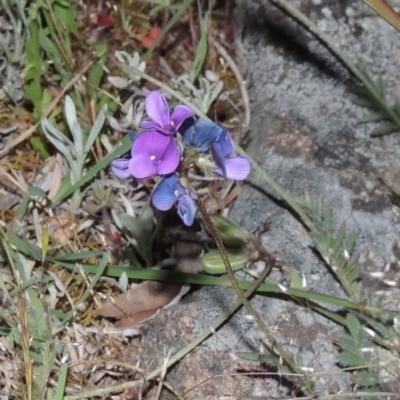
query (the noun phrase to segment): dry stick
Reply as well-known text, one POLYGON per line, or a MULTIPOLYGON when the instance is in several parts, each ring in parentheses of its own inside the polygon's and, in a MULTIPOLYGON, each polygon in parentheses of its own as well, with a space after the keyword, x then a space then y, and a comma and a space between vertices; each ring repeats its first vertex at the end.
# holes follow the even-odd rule
MULTIPOLYGON (((76 82, 80 79, 85 72, 87 72, 93 63, 93 61, 85 65, 78 75, 71 79, 66 85, 63 89, 52 101, 46 108, 43 113, 42 117, 46 118, 53 110, 64 95, 70 88, 74 86, 76 82)), ((22 142, 30 137, 35 131, 41 122, 39 121, 21 134, 11 143, 2 150, 0 152, 0 158, 7 154, 10 150, 22 142)))
MULTIPOLYGON (((183 358, 195 348, 199 345, 223 325, 242 305, 242 300, 238 300, 213 323, 211 327, 206 329, 192 342, 170 358, 166 366, 163 366, 151 372, 146 378, 148 380, 154 379, 161 374, 164 368, 168 368, 183 358)), ((143 383, 143 379, 131 382, 128 382, 108 388, 91 390, 81 394, 64 397, 64 400, 77 400, 89 397, 102 396, 115 392, 120 392, 127 389, 138 386, 143 383)), ((259 286, 271 272, 273 265, 273 261, 269 260, 261 274, 253 284, 243 295, 245 299, 249 298, 257 289, 259 286)))
POLYGON ((245 120, 241 126, 245 128, 249 126, 250 122, 250 103, 249 98, 246 87, 246 82, 243 78, 236 64, 227 52, 224 47, 219 44, 214 38, 210 37, 209 39, 211 43, 217 50, 220 54, 226 61, 234 75, 239 85, 240 90, 243 100, 245 108, 245 120))
MULTIPOLYGON (((291 357, 275 340, 260 317, 251 304, 244 295, 238 284, 229 260, 224 244, 208 213, 200 199, 198 198, 196 202, 204 220, 217 246, 226 269, 232 285, 238 297, 249 313, 253 316, 255 321, 260 329, 266 336, 273 351, 279 355, 283 359, 293 372, 299 372, 297 367, 294 361, 291 357)), ((314 394, 312 386, 309 382, 305 381, 303 383, 307 386, 307 390, 314 394)))
MULTIPOLYGON (((111 365, 121 367, 126 369, 131 370, 140 374, 144 377, 146 375, 146 371, 145 370, 127 363, 122 362, 114 360, 112 360, 111 365)), ((184 400, 183 396, 182 396, 175 390, 173 386, 164 380, 162 380, 162 384, 179 400, 184 400)), ((91 364, 93 365, 97 362, 94 360, 92 360, 91 364)), ((159 377, 158 380, 161 381, 161 377, 159 377)))
POLYGON ((168 357, 164 360, 163 367, 163 369, 160 375, 159 382, 159 384, 156 396, 154 400, 159 400, 162 392, 163 385, 167 371, 168 357))

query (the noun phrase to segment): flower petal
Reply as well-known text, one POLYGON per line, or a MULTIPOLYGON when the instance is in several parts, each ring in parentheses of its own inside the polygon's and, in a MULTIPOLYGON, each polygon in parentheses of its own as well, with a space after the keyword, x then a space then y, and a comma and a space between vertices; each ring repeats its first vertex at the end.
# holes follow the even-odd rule
POLYGON ((162 175, 168 174, 174 172, 177 168, 179 164, 180 160, 180 153, 177 145, 172 137, 167 137, 169 138, 169 142, 165 149, 163 154, 159 162, 156 166, 158 173, 162 175))
POLYGON ((134 157, 139 154, 142 154, 147 156, 153 160, 156 164, 160 160, 166 148, 169 144, 172 138, 155 131, 146 131, 140 134, 133 144, 131 153, 133 158, 134 157))
POLYGON ((190 226, 192 225, 195 217, 196 211, 196 207, 194 202, 190 195, 186 194, 187 195, 183 195, 179 198, 178 209, 178 214, 182 220, 185 224, 185 225, 190 226))
POLYGON ((174 110, 171 115, 171 121, 173 121, 174 126, 176 130, 177 130, 184 121, 188 118, 193 116, 194 112, 188 107, 184 105, 178 105, 174 110))
POLYGON ((234 145, 231 138, 230 133, 225 129, 223 129, 223 130, 218 138, 216 142, 220 145, 222 153, 225 157, 229 156, 234 150, 234 145))
MULTIPOLYGON (((247 178, 251 171, 251 164, 248 158, 239 156, 240 157, 235 157, 226 159, 225 161, 226 175, 228 179, 239 180, 239 181, 243 180, 247 178)), ((222 171, 219 167, 216 172, 223 175, 222 171)))
POLYGON ((207 151, 210 146, 218 139, 221 134, 223 130, 220 126, 214 123, 203 120, 198 120, 195 124, 195 131, 193 136, 192 145, 199 148, 203 152, 207 151))
POLYGON ((157 171, 156 167, 149 157, 143 154, 139 154, 129 160, 129 168, 133 176, 139 180, 144 179, 149 179, 157 175, 158 171, 157 171))
POLYGON ((183 124, 181 124, 179 131, 181 133, 182 137, 182 142, 185 147, 192 146, 193 138, 195 130, 195 122, 196 122, 195 118, 190 118, 186 120, 185 120, 183 124))
POLYGON ((129 137, 132 142, 132 143, 138 138, 139 134, 136 132, 132 130, 133 131, 128 132, 129 137))
POLYGON ((176 174, 172 174, 166 176, 158 185, 154 190, 152 196, 152 202, 155 207, 160 210, 165 211, 170 209, 175 203, 178 199, 175 193, 179 180, 176 174))
POLYGON ((226 159, 224 155, 220 145, 218 143, 214 143, 212 146, 212 156, 214 160, 214 161, 218 168, 217 171, 222 171, 217 173, 220 173, 226 180, 227 178, 226 165, 226 159))
POLYGON ((163 130, 158 123, 157 123, 153 121, 142 121, 140 124, 141 127, 147 130, 156 130, 161 131, 163 130))
POLYGON ((145 100, 145 105, 146 111, 148 116, 161 127, 163 127, 170 124, 171 119, 170 118, 170 114, 168 104, 166 98, 158 91, 151 91, 145 100))
POLYGON ((119 179, 123 179, 132 178, 133 176, 130 170, 129 169, 129 159, 116 159, 110 163, 110 167, 114 175, 118 177, 119 179))

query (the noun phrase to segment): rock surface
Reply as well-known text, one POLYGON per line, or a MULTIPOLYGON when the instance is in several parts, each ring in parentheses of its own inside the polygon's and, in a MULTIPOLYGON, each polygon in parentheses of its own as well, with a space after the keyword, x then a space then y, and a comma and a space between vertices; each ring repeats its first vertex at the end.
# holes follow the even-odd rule
MULTIPOLYGON (((364 276, 369 272, 381 270, 390 259, 400 235, 400 218, 393 210, 392 200, 400 195, 400 145, 396 135, 373 139, 368 136, 372 126, 357 123, 365 111, 352 103, 351 78, 347 71, 311 34, 266 0, 258 1, 240 0, 235 9, 237 31, 241 39, 240 52, 247 66, 252 112, 252 120, 248 133, 248 153, 289 192, 300 196, 306 187, 314 198, 321 197, 333 206, 336 228, 345 220, 349 229, 357 232, 357 247, 364 276)), ((256 375, 267 370, 259 364, 235 360, 231 355, 239 351, 259 351, 259 333, 245 317, 242 309, 220 331, 191 353, 169 373, 167 379, 179 393, 186 393, 185 399, 200 399, 237 398, 241 396, 289 396, 297 393, 283 377, 256 375), (251 376, 238 374, 249 369, 255 373, 251 376)), ((322 0, 316 1, 290 1, 309 17, 355 62, 361 57, 374 75, 382 74, 390 103, 399 95, 400 67, 399 34, 360 2, 322 0)), ((279 200, 266 184, 253 174, 231 212, 231 218, 251 232, 266 221, 271 226, 261 239, 265 247, 305 277, 310 290, 343 297, 343 293, 329 269, 312 248, 313 242, 303 225, 279 200)), ((256 296, 252 302, 277 340, 293 356, 301 355, 305 367, 314 372, 330 372, 316 380, 317 393, 349 389, 350 377, 339 371, 334 340, 340 330, 337 325, 295 304, 266 296, 256 296)), ((231 289, 204 288, 190 294, 178 305, 166 310, 147 326, 139 347, 151 348, 151 367, 145 361, 146 356, 140 355, 142 366, 150 370, 160 365, 166 353, 173 354, 194 338, 234 302, 236 296, 231 289)), ((376 282, 365 279, 365 284, 372 289, 376 282)), ((271 279, 281 278, 275 271, 271 279)))

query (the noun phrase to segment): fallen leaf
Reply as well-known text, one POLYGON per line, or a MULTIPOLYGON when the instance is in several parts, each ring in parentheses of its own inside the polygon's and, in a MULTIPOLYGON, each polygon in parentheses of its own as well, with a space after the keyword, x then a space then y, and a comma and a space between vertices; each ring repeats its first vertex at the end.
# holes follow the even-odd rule
POLYGON ((177 303, 184 294, 189 290, 189 286, 185 286, 170 284, 159 282, 144 282, 139 284, 125 293, 117 297, 114 302, 110 302, 99 308, 96 312, 99 316, 116 319, 115 328, 125 328, 137 326, 147 321, 155 316, 159 310, 177 303))

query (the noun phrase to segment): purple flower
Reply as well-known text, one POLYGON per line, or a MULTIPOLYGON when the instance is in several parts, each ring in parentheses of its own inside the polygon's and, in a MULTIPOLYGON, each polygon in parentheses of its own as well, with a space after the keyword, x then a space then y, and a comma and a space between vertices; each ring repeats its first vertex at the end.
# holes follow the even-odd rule
POLYGON ((169 174, 163 179, 155 189, 152 195, 152 203, 158 210, 165 211, 171 209, 174 204, 178 201, 178 214, 186 226, 192 226, 196 212, 196 207, 194 201, 185 187, 181 183, 177 175, 175 174, 169 174))
POLYGON ((182 105, 177 105, 171 115, 166 98, 158 91, 153 91, 146 97, 145 104, 146 112, 152 121, 143 121, 140 126, 149 130, 155 130, 167 135, 174 135, 184 120, 194 115, 194 112, 189 107, 182 105))
POLYGON ((182 141, 184 146, 190 146, 194 147, 199 148, 201 152, 207 151, 212 144, 218 139, 224 130, 223 128, 218 125, 214 123, 203 120, 196 120, 195 121, 193 117, 193 122, 188 126, 182 134, 182 141))
POLYGON ((139 135, 135 140, 132 147, 130 159, 120 159, 114 160, 111 164, 111 169, 116 176, 122 179, 132 177, 138 179, 148 179, 158 175, 165 175, 174 172, 178 166, 180 161, 180 154, 177 146, 173 138, 154 131, 146 131, 139 135))

